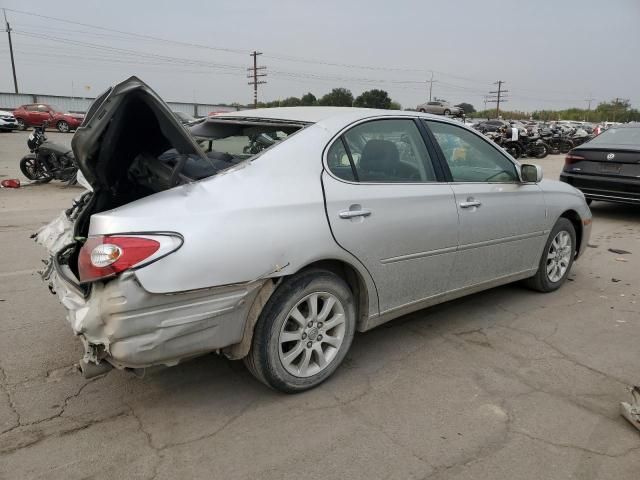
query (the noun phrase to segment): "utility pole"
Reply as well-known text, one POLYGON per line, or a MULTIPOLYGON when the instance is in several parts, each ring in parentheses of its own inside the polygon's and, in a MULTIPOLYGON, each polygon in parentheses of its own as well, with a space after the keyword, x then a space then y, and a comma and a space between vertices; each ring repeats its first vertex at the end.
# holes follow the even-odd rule
MULTIPOLYGON (((432 71, 431 74, 431 79, 426 81, 429 83, 429 100, 431 103, 432 99, 432 88, 434 81, 433 76, 434 76, 432 71)), ((436 80, 435 82, 437 82, 436 80)))
POLYGON ((588 107, 586 115, 585 121, 589 121, 590 112, 591 106, 591 102, 596 99, 591 97, 584 100, 584 101, 588 103, 588 107))
POLYGON ((504 95, 510 91, 506 90, 502 90, 502 85, 507 82, 501 80, 497 80, 499 81, 493 83, 498 85, 498 91, 490 91, 487 101, 489 103, 496 103, 496 117, 499 117, 500 113, 500 103, 503 103, 507 101, 506 98, 508 96, 504 95))
POLYGON ((267 82, 263 80, 258 80, 259 77, 264 77, 268 74, 264 73, 258 73, 263 70, 267 68, 265 66, 257 67, 257 57, 263 53, 261 52, 254 51, 249 55, 253 57, 253 67, 246 69, 251 72, 253 72, 247 75, 247 77, 253 80, 247 83, 250 85, 253 85, 254 97, 254 108, 257 108, 257 90, 259 84, 264 84, 267 82))
POLYGON ((12 45, 11 28, 6 16, 6 11, 4 8, 3 11, 6 27, 6 31, 8 35, 8 39, 10 54, 11 63, 13 75, 15 93, 17 94, 19 93, 16 73, 14 57, 12 45))

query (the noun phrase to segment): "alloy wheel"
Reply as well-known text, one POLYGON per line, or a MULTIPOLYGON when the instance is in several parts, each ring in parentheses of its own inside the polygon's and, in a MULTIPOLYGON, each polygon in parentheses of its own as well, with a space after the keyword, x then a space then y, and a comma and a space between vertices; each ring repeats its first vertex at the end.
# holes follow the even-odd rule
POLYGON ((561 280, 566 273, 568 268, 573 250, 571 236, 567 231, 561 230, 554 238, 549 247, 547 254, 546 272, 549 281, 555 283, 561 280))
POLYGON ((278 340, 278 348, 279 358, 285 370, 290 374, 297 377, 308 377, 318 374, 327 368, 336 356, 345 337, 346 328, 344 307, 336 296, 327 292, 317 292, 304 297, 288 314, 282 326, 278 340))

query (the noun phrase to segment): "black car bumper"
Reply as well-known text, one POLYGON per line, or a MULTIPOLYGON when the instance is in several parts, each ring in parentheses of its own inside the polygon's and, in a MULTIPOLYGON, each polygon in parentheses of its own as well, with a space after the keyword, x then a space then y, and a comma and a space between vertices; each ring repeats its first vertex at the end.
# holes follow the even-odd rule
POLYGON ((578 174, 562 172, 560 176, 560 180, 573 186, 582 191, 587 199, 599 200, 611 202, 631 204, 640 204, 640 179, 625 177, 618 178, 609 176, 578 174))

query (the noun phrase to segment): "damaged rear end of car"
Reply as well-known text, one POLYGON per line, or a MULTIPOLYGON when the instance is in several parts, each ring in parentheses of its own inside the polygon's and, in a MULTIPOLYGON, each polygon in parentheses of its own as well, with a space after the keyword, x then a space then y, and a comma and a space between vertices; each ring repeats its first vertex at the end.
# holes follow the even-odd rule
POLYGON ((83 123, 74 136, 72 146, 81 174, 90 190, 75 199, 72 206, 34 235, 36 241, 46 247, 50 256, 41 275, 67 311, 68 322, 85 347, 80 367, 85 377, 97 376, 115 367, 122 369, 140 369, 155 365, 174 365, 188 358, 223 349, 231 358, 246 355, 246 327, 254 322, 260 309, 253 306, 256 301, 264 303, 274 284, 262 278, 222 285, 213 282, 197 284, 184 283, 175 267, 187 254, 182 252, 186 237, 179 231, 181 225, 165 219, 179 217, 181 211, 199 209, 191 193, 204 188, 197 182, 236 166, 243 159, 203 150, 196 139, 176 120, 168 106, 140 79, 132 77, 102 94, 92 105, 83 123), (177 257, 166 271, 150 268, 170 257, 177 257))

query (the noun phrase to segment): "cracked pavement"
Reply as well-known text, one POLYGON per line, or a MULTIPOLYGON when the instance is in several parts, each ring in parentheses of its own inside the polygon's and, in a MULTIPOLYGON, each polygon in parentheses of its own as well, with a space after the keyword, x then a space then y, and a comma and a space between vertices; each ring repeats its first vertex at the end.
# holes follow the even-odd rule
MULTIPOLYGON (((296 479, 300 478, 477 479, 636 479, 640 473, 640 434, 619 415, 619 401, 628 399, 627 386, 640 383, 638 364, 640 329, 640 208, 593 203, 594 223, 591 246, 573 268, 571 279, 560 291, 544 295, 511 284, 415 313, 356 337, 344 364, 329 381, 311 392, 287 396, 266 389, 247 373, 242 365, 210 354, 173 368, 148 371, 143 379, 118 371, 87 381, 73 370, 82 350, 64 319, 63 309, 35 274, 44 252, 27 237, 56 214, 80 191, 53 184, 0 191, 0 232, 3 250, 0 265, 0 479, 155 478, 296 479), (629 256, 608 252, 609 248, 629 250, 629 256)), ((0 134, 0 176, 15 177, 25 143, 25 133, 0 134)), ((548 178, 557 178, 563 161, 560 155, 538 161, 548 178)), ((71 135, 50 134, 52 140, 70 142, 71 135)))

